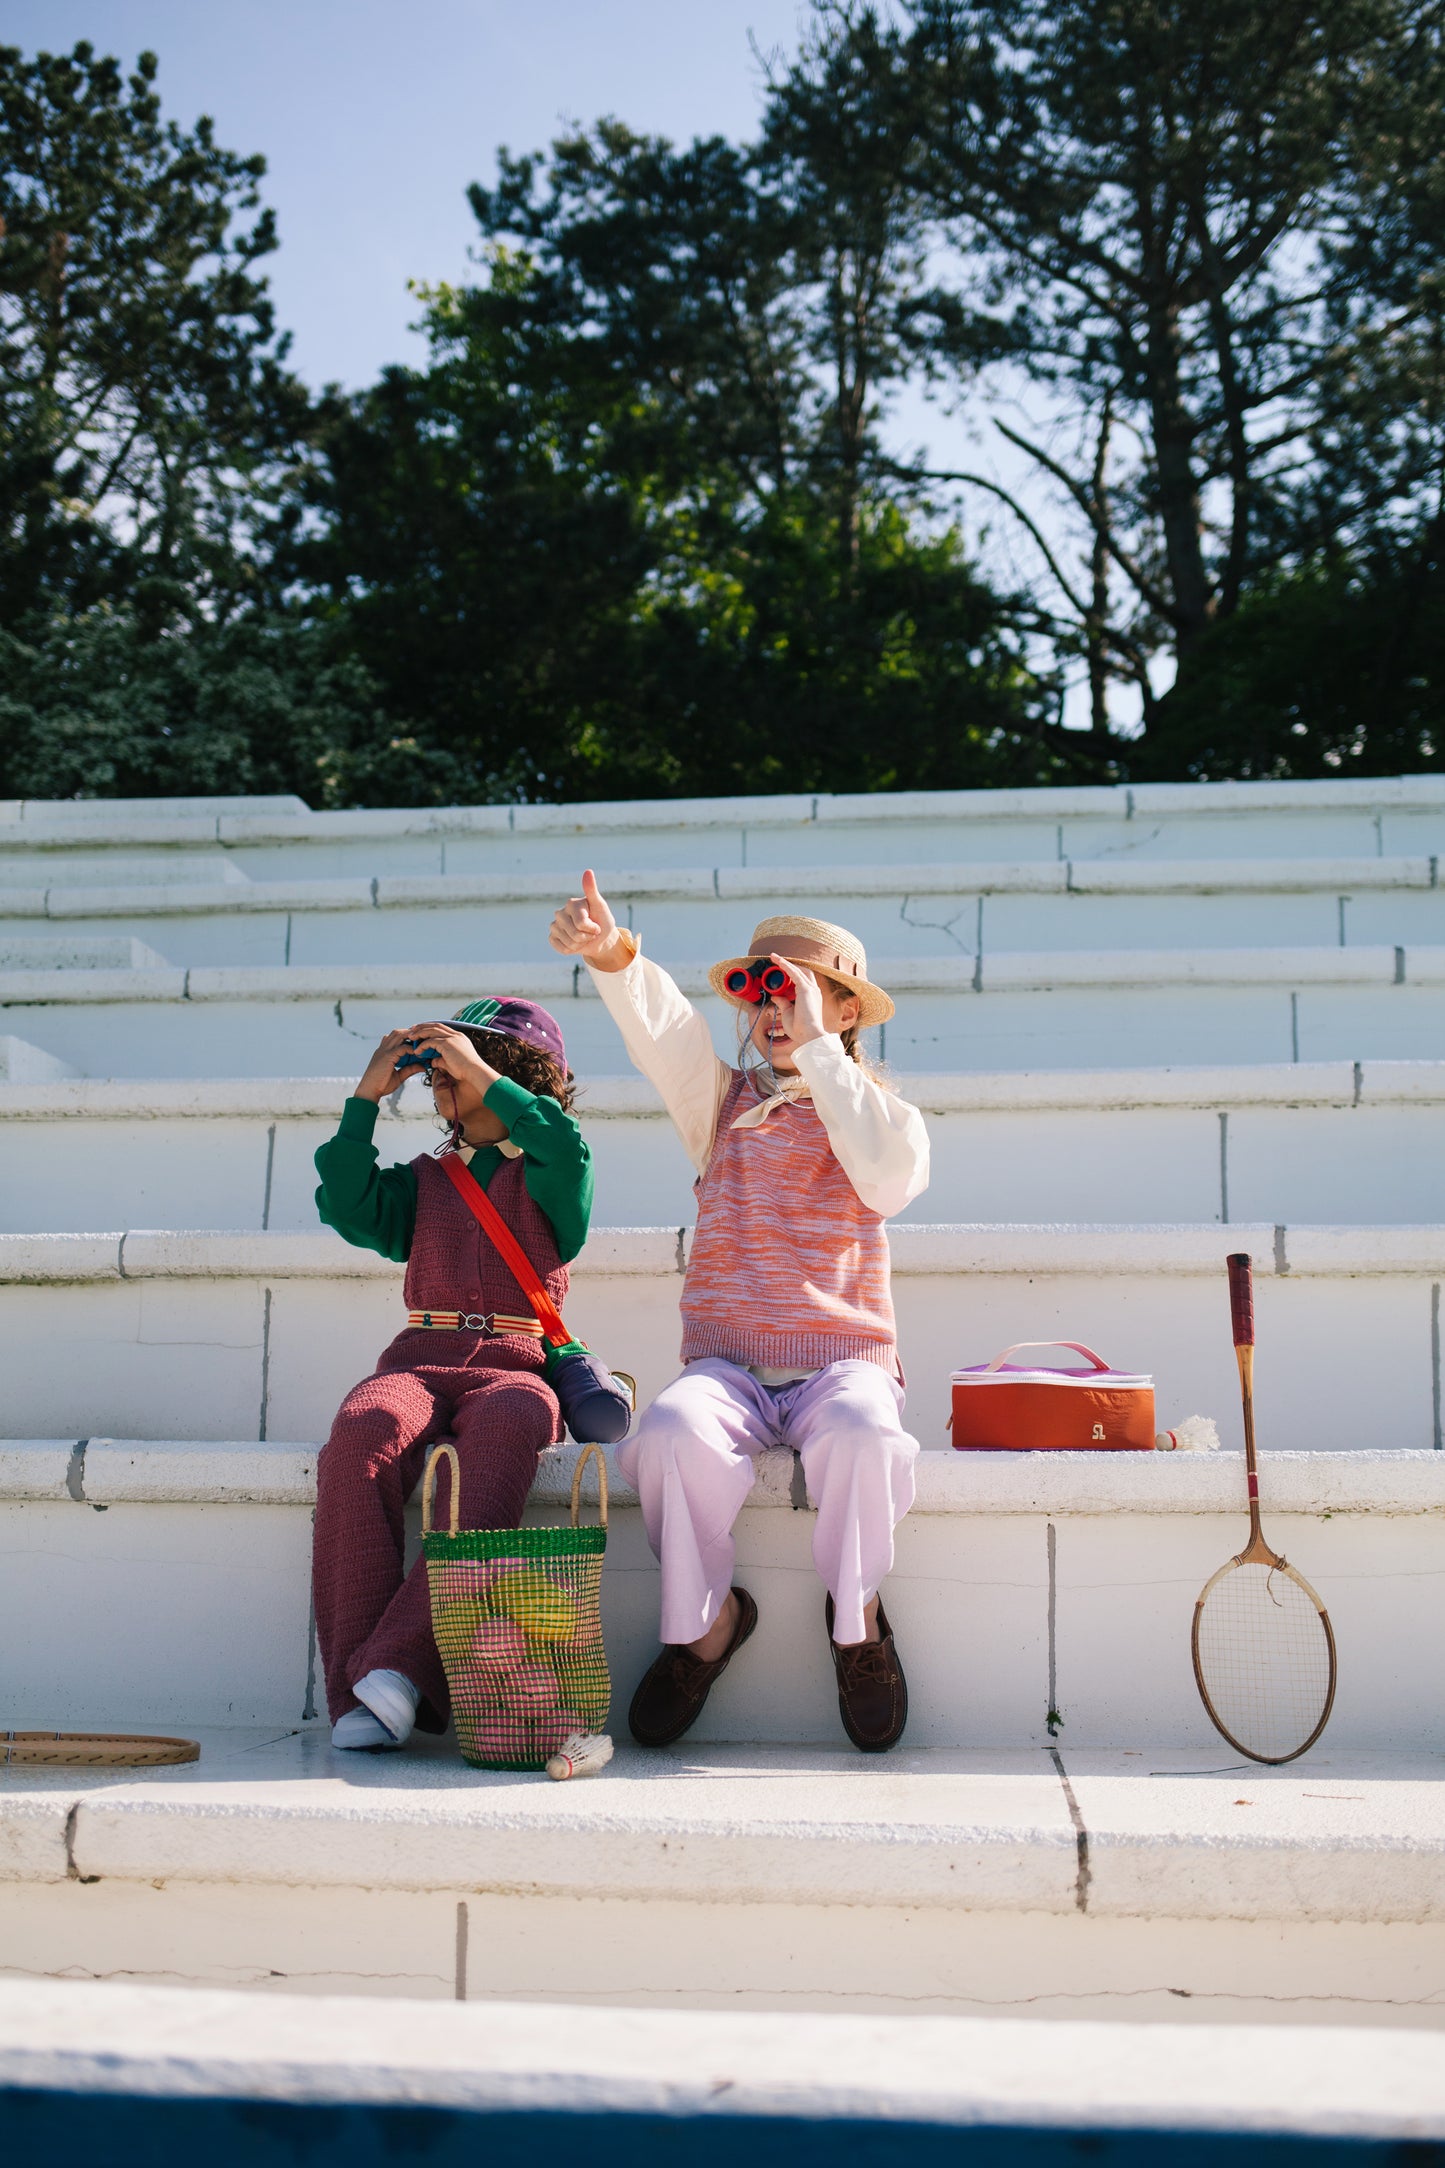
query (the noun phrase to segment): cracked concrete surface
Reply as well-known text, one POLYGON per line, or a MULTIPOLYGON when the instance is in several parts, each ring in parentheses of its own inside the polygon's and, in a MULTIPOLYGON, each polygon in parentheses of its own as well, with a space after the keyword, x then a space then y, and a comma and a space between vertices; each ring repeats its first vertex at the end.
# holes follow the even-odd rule
POLYGON ((442 1741, 384 1760, 334 1755, 321 1725, 247 1734, 203 1732, 200 1764, 148 1773, 37 1771, 13 1780, 0 1812, 52 1807, 58 1850, 50 1880, 0 1881, 3 1970, 107 1978, 145 1976, 133 1953, 143 1945, 151 1978, 368 1994, 384 1979, 395 1993, 723 2009, 922 2011, 1312 2024, 1445 2026, 1445 1883, 1429 1898, 1429 1877, 1445 1836, 1439 1757, 1335 1757, 1306 1777, 1254 1769, 1247 1777, 1182 1753, 1162 1778, 1120 1754, 896 1752, 882 1767, 845 1752, 712 1746, 649 1756, 624 1746, 607 1776, 575 1787, 465 1770, 442 1741), (1128 1859, 1165 1850, 1171 1879, 1146 1910, 1129 1899, 1128 1859), (1380 1864, 1394 1855, 1411 1864, 1417 1901, 1408 1915, 1381 1908, 1380 1864), (1096 1891, 1080 1906, 1078 1824, 1087 1827, 1096 1891))
POLYGON ((910 907, 914 900, 911 893, 904 895, 900 903, 899 916, 902 923, 916 930, 940 931, 963 955, 977 957, 982 955, 984 897, 971 898, 947 919, 925 918, 911 915, 910 907), (972 915, 974 921, 974 937, 970 946, 953 931, 960 921, 972 915))

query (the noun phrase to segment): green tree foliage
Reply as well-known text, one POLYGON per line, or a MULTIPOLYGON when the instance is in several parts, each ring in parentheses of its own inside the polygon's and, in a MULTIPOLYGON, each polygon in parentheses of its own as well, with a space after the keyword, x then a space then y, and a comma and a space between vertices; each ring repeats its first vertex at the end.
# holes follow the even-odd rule
POLYGON ((475 283, 419 293, 429 358, 352 396, 311 397, 292 377, 263 279, 275 229, 258 196, 264 166, 163 118, 155 63, 0 52, 0 790, 37 794, 289 787, 324 805, 1048 782, 1071 778, 1358 773, 1445 765, 1445 292, 1445 35, 1435 0, 815 0, 797 52, 768 78, 755 142, 663 142, 609 120, 500 167, 471 197, 482 244, 475 283), (922 382, 965 409, 1034 483, 1021 491, 989 465, 935 472, 897 447, 899 398, 922 382), (1009 520, 1038 571, 1029 592, 1001 593, 980 567, 982 518, 1009 520), (1062 678, 1087 668, 1094 729, 1060 728, 1062 678), (1142 733, 1123 736, 1110 720, 1121 686, 1142 704, 1142 733), (1154 694, 1160 656, 1178 665, 1173 691, 1154 694))
POLYGON ((99 604, 88 611, 33 617, 23 637, 0 630, 0 737, 5 791, 14 796, 53 798, 298 791, 317 807, 356 803, 354 770, 367 775, 387 754, 392 734, 363 668, 322 628, 257 610, 156 637, 130 613, 99 604))
MULTIPOLYGON (((1130 681, 1144 704, 1144 745, 1100 747, 1105 758, 1151 773, 1159 743, 1177 759, 1180 721, 1160 732, 1149 666, 1163 648, 1191 679, 1194 657, 1252 594, 1322 557, 1353 559, 1356 579, 1421 518, 1440 471, 1440 31, 1434 0, 1309 0, 1290 8, 1243 0, 908 0, 885 20, 872 6, 827 8, 836 39, 870 54, 869 69, 913 117, 919 191, 960 254, 967 290, 999 312, 1001 346, 1039 387, 1046 430, 1034 433, 998 413, 993 424, 1051 486, 1079 524, 1078 558, 1055 547, 1048 568, 1063 631, 1089 653, 1096 732, 1106 735, 1108 682, 1130 681)), ((1292 724, 1282 722, 1276 756, 1288 762, 1297 746, 1292 724)))
POLYGON ((83 43, 67 58, 0 47, 0 620, 11 624, 37 610, 123 596, 156 625, 244 582, 246 551, 271 482, 305 421, 306 393, 288 373, 258 263, 276 246, 272 216, 256 207, 264 161, 221 150, 206 119, 189 135, 161 117, 154 55, 143 54, 131 76, 83 43))
POLYGON ((221 149, 206 119, 188 134, 161 116, 155 57, 143 54, 131 75, 84 43, 66 57, 0 48, 0 787, 11 794, 53 796, 293 788, 324 804, 348 790, 351 746, 386 742, 371 687, 329 627, 307 627, 275 601, 267 555, 268 532, 281 515, 309 414, 309 395, 289 372, 259 264, 275 246, 274 222, 257 197, 265 162, 221 149))
POLYGON ((1158 713, 1149 743, 1149 773, 1179 781, 1411 773, 1445 767, 1445 562, 1426 545, 1370 559, 1361 571, 1340 554, 1265 578, 1201 644, 1158 713))
POLYGON ((796 99, 755 157, 717 139, 678 148, 610 124, 557 143, 549 160, 504 158, 497 187, 471 191, 491 257, 485 284, 425 295, 432 366, 399 372, 331 415, 316 492, 324 536, 302 547, 297 568, 351 613, 361 656, 418 744, 451 755, 451 772, 428 771, 430 790, 581 798, 761 789, 859 789, 1017 779, 1068 767, 1046 689, 1027 668, 1005 607, 970 565, 958 532, 885 473, 876 449, 879 397, 901 375, 925 317, 949 306, 919 292, 915 220, 900 182, 869 226, 847 193, 864 185, 838 153, 833 177, 802 162, 807 113, 796 99))

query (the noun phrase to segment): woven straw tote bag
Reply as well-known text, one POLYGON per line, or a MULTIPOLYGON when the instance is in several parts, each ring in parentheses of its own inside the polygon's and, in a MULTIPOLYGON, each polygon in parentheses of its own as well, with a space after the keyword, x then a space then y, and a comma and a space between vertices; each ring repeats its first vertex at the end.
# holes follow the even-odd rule
POLYGON ((435 1638, 449 1686, 459 1747, 471 1767, 540 1772, 569 1734, 604 1730, 612 1694, 600 1620, 600 1580, 606 1545, 608 1494, 605 1460, 594 1444, 579 1456, 572 1484, 570 1526, 462 1531, 458 1529, 459 1466, 454 1447, 443 1442, 428 1455, 423 1486, 423 1538, 435 1638), (579 1525, 582 1475, 590 1458, 598 1464, 599 1522, 579 1525), (434 1528, 435 1473, 444 1457, 451 1462, 449 1530, 434 1528))

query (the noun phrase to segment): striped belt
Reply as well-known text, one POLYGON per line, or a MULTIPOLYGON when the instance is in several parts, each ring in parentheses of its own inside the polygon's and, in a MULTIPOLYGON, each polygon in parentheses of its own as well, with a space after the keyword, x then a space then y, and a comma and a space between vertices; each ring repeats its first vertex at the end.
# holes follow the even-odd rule
POLYGON ((482 1314, 432 1310, 408 1312, 408 1326, 418 1328, 481 1332, 493 1336, 544 1336, 544 1327, 535 1316, 520 1317, 500 1313, 482 1314))

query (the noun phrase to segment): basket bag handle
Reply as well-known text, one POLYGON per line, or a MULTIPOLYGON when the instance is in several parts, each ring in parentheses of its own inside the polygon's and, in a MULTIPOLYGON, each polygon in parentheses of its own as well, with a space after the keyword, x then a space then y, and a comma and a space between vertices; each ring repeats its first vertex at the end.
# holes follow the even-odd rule
POLYGON ((555 1348, 567 1345, 572 1338, 536 1270, 509 1227, 478 1182, 455 1155, 448 1155, 439 1163, 464 1204, 481 1225, 517 1280, 543 1327, 545 1336, 555 1348))
POLYGON ((1060 1341, 1036 1342, 1035 1341, 1016 1343, 1006 1349, 985 1366, 987 1372, 997 1371, 1013 1353, 1032 1348, 1066 1348, 1085 1356, 1097 1372, 1107 1372, 1110 1366, 1092 1350, 1081 1343, 1060 1341))
MULTIPOLYGON (((460 1467, 457 1452, 450 1443, 442 1442, 433 1447, 426 1462, 422 1495, 422 1531, 424 1536, 434 1532, 434 1505, 436 1476, 439 1465, 444 1458, 451 1464, 448 1536, 455 1537, 459 1534, 459 1497, 460 1467)), ((601 1447, 590 1443, 579 1455, 572 1480, 570 1504, 570 1525, 574 1530, 579 1526, 582 1478, 589 1459, 595 1458, 597 1465, 599 1500, 599 1525, 605 1530, 608 1525, 609 1500, 607 1466, 601 1447)))

